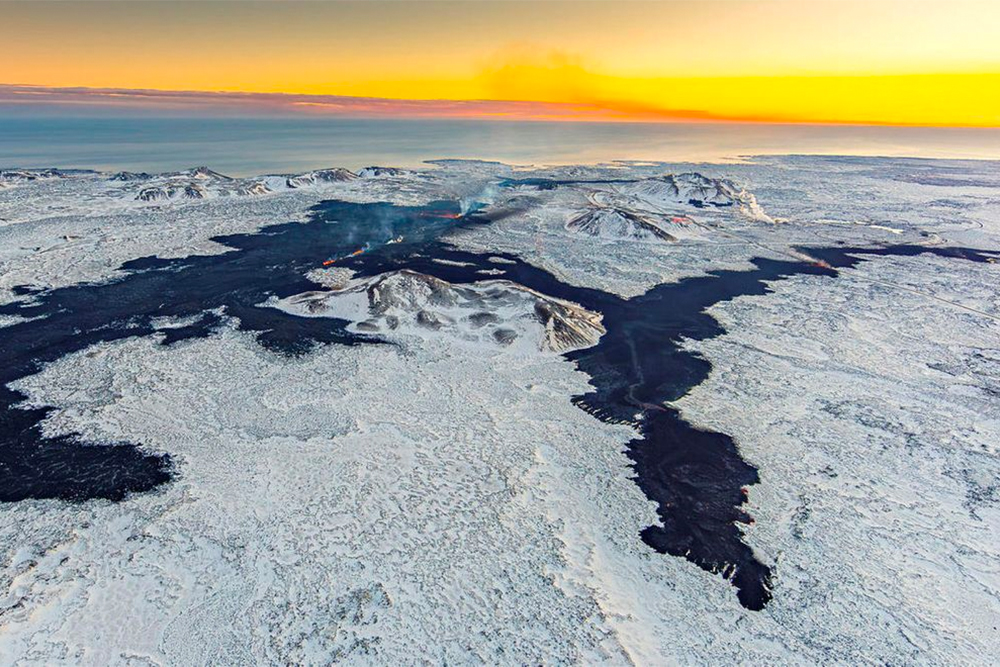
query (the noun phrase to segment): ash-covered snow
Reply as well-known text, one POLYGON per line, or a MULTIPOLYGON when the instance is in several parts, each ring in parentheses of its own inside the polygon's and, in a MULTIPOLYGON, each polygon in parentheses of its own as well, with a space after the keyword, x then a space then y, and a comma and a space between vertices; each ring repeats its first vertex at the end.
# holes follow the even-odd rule
MULTIPOLYGON (((31 405, 55 407, 43 424, 47 436, 77 432, 87 442, 132 442, 173 456, 174 482, 120 502, 32 500, 0 505, 0 665, 546 663, 671 664, 988 664, 1000 651, 1000 552, 1000 328, 1000 266, 937 256, 870 257, 838 276, 798 276, 775 282, 767 295, 740 297, 710 309, 728 333, 688 344, 714 365, 709 379, 675 404, 694 425, 731 435, 762 481, 747 490, 754 524, 743 528, 745 540, 773 571, 773 600, 759 613, 741 608, 727 580, 645 546, 638 534, 657 520, 655 508, 634 482, 624 449, 635 429, 601 422, 569 401, 590 389, 590 378, 547 347, 537 304, 567 304, 485 275, 478 284, 438 286, 456 298, 443 304, 411 285, 375 319, 388 344, 327 345, 295 358, 269 352, 227 318, 213 335, 163 346, 154 335, 102 343, 60 358, 15 383, 31 405), (439 327, 420 326, 418 314, 429 309, 442 317, 439 327), (517 344, 500 345, 492 330, 518 330, 517 344)), ((527 170, 488 162, 439 161, 422 170, 338 179, 296 174, 231 180, 208 169, 160 175, 12 169, 0 172, 0 303, 31 302, 31 290, 113 280, 128 259, 227 252, 213 237, 299 220, 323 199, 415 205, 446 199, 476 204, 491 223, 459 227, 445 239, 459 249, 519 256, 571 284, 632 296, 666 281, 752 266, 753 257, 801 261, 801 247, 906 243, 1000 249, 1000 196, 996 163, 807 157, 768 158, 728 165, 616 164, 527 170), (675 243, 623 233, 582 233, 567 222, 593 210, 623 210, 666 229, 675 243), (207 196, 137 200, 140 191, 196 183, 207 196), (499 183, 531 176, 567 182, 551 189, 499 183), (698 196, 665 196, 672 178, 698 196)), ((302 274, 324 291, 281 300, 284 311, 365 322, 373 318, 372 288, 399 276, 356 277, 346 266, 314 267, 302 274)), ((590 336, 601 335, 601 313, 582 311, 590 336)), ((154 323, 161 337, 190 322, 165 319, 154 323)), ((24 318, 4 316, 0 334, 24 318)))

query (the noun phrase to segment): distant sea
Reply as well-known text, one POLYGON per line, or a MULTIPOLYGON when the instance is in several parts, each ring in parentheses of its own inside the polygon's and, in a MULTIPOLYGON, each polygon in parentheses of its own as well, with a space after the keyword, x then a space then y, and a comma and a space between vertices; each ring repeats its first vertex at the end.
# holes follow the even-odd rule
POLYGON ((356 169, 368 165, 414 167, 426 160, 445 158, 474 158, 533 165, 602 162, 614 160, 693 162, 737 160, 744 156, 783 154, 815 154, 1000 159, 1000 129, 920 128, 714 123, 564 123, 436 119, 432 120, 319 118, 80 117, 5 115, 0 111, 0 167, 53 167, 160 172, 201 165, 235 176, 293 172, 332 166, 356 169))

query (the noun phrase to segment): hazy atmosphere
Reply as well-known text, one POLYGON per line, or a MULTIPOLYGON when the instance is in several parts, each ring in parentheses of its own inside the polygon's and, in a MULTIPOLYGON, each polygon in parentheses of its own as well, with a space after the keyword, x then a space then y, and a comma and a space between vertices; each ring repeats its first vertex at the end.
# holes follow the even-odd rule
MULTIPOLYGON (((163 109, 182 102, 138 93, 145 90, 288 94, 289 100, 244 95, 242 105, 279 108, 305 113, 364 113, 325 96, 421 100, 531 102, 527 105, 461 106, 434 111, 440 115, 566 119, 670 120, 680 119, 986 126, 1000 125, 1000 5, 990 0, 810 0, 689 0, 602 2, 434 1, 362 2, 173 2, 6 2, 0 34, 7 50, 19 56, 5 62, 1 83, 27 85, 34 89, 0 90, 0 104, 112 105, 137 102, 163 109)), ((402 102, 395 108, 403 115, 416 111, 402 102)))

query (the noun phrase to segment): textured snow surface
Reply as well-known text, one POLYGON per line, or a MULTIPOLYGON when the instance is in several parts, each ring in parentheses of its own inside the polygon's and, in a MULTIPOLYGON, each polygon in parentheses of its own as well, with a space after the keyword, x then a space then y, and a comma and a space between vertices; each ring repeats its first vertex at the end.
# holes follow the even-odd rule
POLYGON ((887 285, 913 283, 915 275, 928 276, 967 296, 980 295, 993 313, 1000 304, 995 288, 1000 272, 995 265, 956 265, 946 260, 927 258, 879 258, 836 280, 801 276, 774 285, 775 294, 741 298, 712 310, 731 333, 693 346, 716 364, 712 377, 680 401, 685 417, 736 436, 745 456, 760 468, 762 482, 750 491, 751 510, 757 520, 749 542, 777 566, 778 580, 771 614, 823 649, 829 659, 849 662, 964 664, 988 662, 1000 647, 995 629, 1000 615, 1000 381, 1000 323, 949 308, 929 307, 925 297, 887 285))
MULTIPOLYGON (((732 435, 762 481, 748 490, 752 524, 744 537, 774 572, 773 601, 760 613, 741 608, 728 581, 646 547, 638 533, 656 521, 655 509, 632 480, 624 445, 636 435, 630 426, 604 424, 572 404, 569 397, 588 391, 588 377, 547 347, 538 303, 565 304, 488 277, 468 286, 409 284, 397 274, 361 279, 337 266, 307 272, 322 291, 282 300, 285 312, 377 323, 387 345, 323 346, 295 359, 267 351, 229 322, 211 336, 163 346, 154 336, 100 344, 62 358, 15 384, 32 405, 53 406, 45 434, 79 433, 90 442, 129 441, 173 455, 177 480, 121 502, 24 501, 0 506, 0 665, 501 664, 990 664, 1000 649, 1000 302, 1000 265, 924 255, 871 258, 837 277, 800 276, 776 282, 768 295, 738 298, 711 309, 728 333, 688 344, 714 364, 710 378, 676 404, 693 424, 732 435), (375 285, 391 286, 386 309, 370 299, 375 285), (514 344, 497 343, 497 328, 519 332, 514 344), (430 310, 441 317, 434 327, 418 313, 430 310)), ((1000 198, 995 163, 788 157, 734 165, 619 164, 523 172, 497 163, 441 161, 419 172, 373 168, 344 179, 314 173, 235 180, 200 169, 165 175, 9 170, 0 174, 0 303, 32 298, 11 288, 109 280, 129 258, 226 252, 210 237, 301 219, 322 199, 420 204, 444 198, 483 205, 493 221, 448 236, 461 249, 517 255, 570 283, 633 296, 661 282, 748 266, 754 257, 801 258, 800 246, 925 243, 1000 249, 1000 198), (583 233, 567 224, 582 212, 611 209, 652 219, 677 241, 625 233, 583 233), (143 188, 197 183, 211 196, 136 200, 143 188), (498 189, 501 179, 526 176, 578 181, 547 189, 526 185, 498 189), (679 182, 711 205, 697 206, 673 193, 668 175, 694 172, 679 182)), ((574 314, 600 333, 599 312, 574 314)), ((164 320, 160 330, 187 324, 164 320)))
POLYGON ((562 552, 598 548, 563 523, 581 524, 635 559, 642 550, 632 537, 653 515, 626 474, 626 459, 607 442, 624 441, 628 430, 602 425, 571 405, 564 396, 585 389, 586 378, 555 357, 457 352, 447 341, 404 350, 385 346, 327 349, 296 362, 262 352, 253 342, 229 333, 167 349, 147 340, 98 347, 54 365, 28 383, 35 399, 67 405, 47 426, 52 433, 71 428, 94 438, 132 438, 178 454, 186 471, 179 484, 121 505, 70 506, 27 502, 7 511, 4 544, 15 544, 25 520, 37 528, 43 544, 24 548, 11 564, 4 637, 9 655, 80 656, 101 665, 127 652, 178 665, 213 657, 219 661, 321 662, 338 657, 387 660, 622 660, 626 649, 615 637, 615 625, 627 619, 608 618, 592 595, 574 589, 562 552), (52 567, 74 585, 66 589, 47 581, 52 567), (67 375, 76 378, 53 394, 40 389, 67 375), (598 502, 607 483, 615 485, 610 507, 598 502), (204 386, 209 377, 220 392, 206 404, 204 386))

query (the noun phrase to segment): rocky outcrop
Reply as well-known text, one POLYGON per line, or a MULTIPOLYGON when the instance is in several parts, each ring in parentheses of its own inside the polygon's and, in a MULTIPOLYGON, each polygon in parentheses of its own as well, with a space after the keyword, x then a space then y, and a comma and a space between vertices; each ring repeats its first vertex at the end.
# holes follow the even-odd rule
POLYGON ((76 175, 94 173, 83 170, 65 170, 53 168, 46 168, 44 169, 12 169, 0 170, 0 183, 12 184, 29 182, 43 180, 66 178, 76 175))
POLYGON ((148 180, 152 178, 151 174, 144 172, 119 171, 108 178, 109 181, 116 182, 131 182, 148 180))
POLYGON ((300 188, 319 185, 326 183, 343 182, 356 179, 359 176, 347 169, 341 168, 332 168, 307 172, 296 176, 291 176, 286 179, 286 185, 290 188, 300 188))
POLYGON ((205 166, 200 166, 171 174, 171 176, 198 180, 226 181, 233 180, 232 178, 210 169, 205 166))
POLYGON ((205 187, 196 183, 171 182, 162 185, 143 188, 136 196, 136 200, 149 202, 182 199, 194 200, 206 198, 208 193, 205 187))
POLYGON ((406 174, 406 170, 393 167, 370 166, 361 169, 357 172, 357 176, 361 178, 374 178, 400 176, 406 174))
POLYGON ((698 206, 731 206, 738 201, 742 190, 733 183, 725 179, 713 179, 697 173, 681 173, 633 181, 619 187, 620 192, 651 201, 675 203, 686 203, 698 206))
POLYGON ((667 206, 675 204, 685 204, 699 208, 716 207, 734 207, 744 216, 763 222, 775 222, 772 218, 766 215, 753 194, 730 180, 711 178, 698 173, 689 173, 673 174, 628 182, 617 187, 618 192, 657 206, 667 206))
POLYGON ((613 207, 591 207, 572 216, 565 225, 566 229, 577 233, 600 238, 613 239, 658 240, 671 242, 678 240, 659 226, 652 220, 638 213, 625 209, 613 207))
POLYGON ((300 315, 335 317, 352 321, 356 330, 363 332, 397 332, 424 335, 446 335, 494 346, 510 346, 520 343, 540 350, 558 353, 593 346, 605 332, 600 314, 590 311, 575 303, 553 298, 506 280, 481 281, 469 284, 454 284, 432 276, 402 269, 375 277, 351 281, 344 289, 310 292, 284 299, 276 305, 287 312, 300 315))
POLYGON ((264 181, 255 181, 246 184, 237 189, 237 194, 245 196, 259 196, 271 193, 272 191, 264 181))
POLYGON ((136 180, 143 176, 151 183, 140 190, 135 197, 136 201, 159 202, 208 199, 215 197, 238 196, 259 196, 272 193, 271 189, 263 180, 247 180, 235 179, 201 167, 174 173, 159 177, 152 177, 121 172, 115 176, 113 180, 127 181, 136 180))

